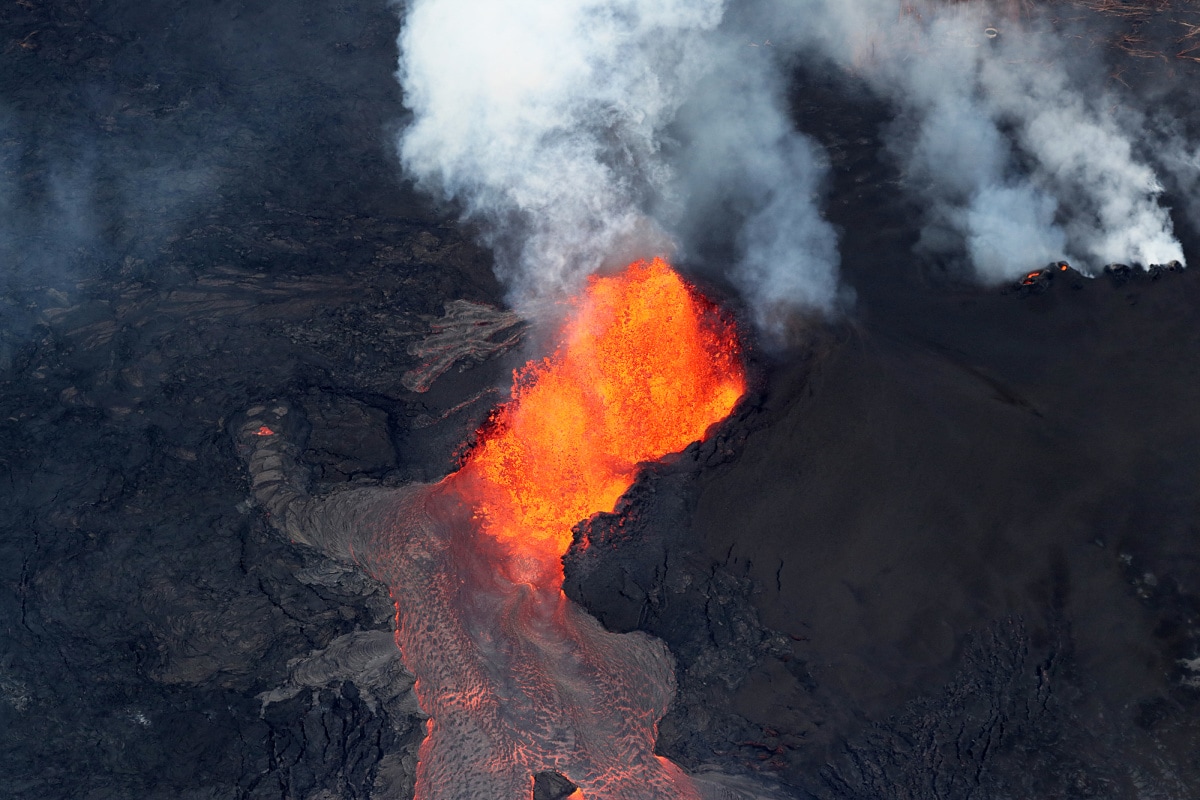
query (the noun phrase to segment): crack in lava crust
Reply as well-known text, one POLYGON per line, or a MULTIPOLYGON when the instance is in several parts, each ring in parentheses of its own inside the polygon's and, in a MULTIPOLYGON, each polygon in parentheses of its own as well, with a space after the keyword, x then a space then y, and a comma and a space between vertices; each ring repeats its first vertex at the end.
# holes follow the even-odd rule
POLYGON ((563 595, 561 560, 577 521, 611 509, 636 476, 637 464, 683 448, 728 414, 745 388, 733 327, 660 260, 632 264, 622 275, 592 279, 563 329, 563 344, 555 354, 519 373, 511 402, 498 411, 461 469, 435 485, 416 484, 398 489, 360 488, 312 499, 292 481, 295 451, 275 431, 285 424, 286 406, 263 421, 264 408, 252 409, 239 435, 249 449, 256 498, 290 537, 360 566, 390 586, 397 609, 397 641, 407 668, 415 675, 418 701, 431 720, 419 753, 417 800, 513 800, 529 798, 534 773, 557 771, 577 785, 586 800, 697 800, 712 793, 654 751, 656 728, 675 692, 673 661, 664 643, 643 633, 614 634, 563 595))

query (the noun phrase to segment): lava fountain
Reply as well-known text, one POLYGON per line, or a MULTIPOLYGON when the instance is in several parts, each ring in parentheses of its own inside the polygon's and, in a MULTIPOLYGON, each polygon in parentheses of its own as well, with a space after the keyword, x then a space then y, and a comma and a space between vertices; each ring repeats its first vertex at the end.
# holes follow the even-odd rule
POLYGON ((684 448, 731 411, 746 386, 733 325, 660 259, 632 264, 617 276, 591 277, 584 292, 574 300, 554 354, 517 372, 511 400, 492 415, 460 470, 436 484, 352 489, 317 498, 305 496, 287 477, 292 452, 282 436, 258 436, 262 424, 278 431, 285 408, 249 414, 240 439, 249 449, 256 497, 288 535, 362 567, 389 586, 397 608, 397 642, 429 722, 419 754, 417 800, 527 800, 535 773, 556 772, 572 780, 585 800, 675 800, 711 796, 703 785, 654 752, 657 725, 675 692, 673 663, 664 643, 641 632, 616 635, 563 595, 561 557, 571 543, 572 526, 598 512, 610 511, 637 475, 638 464, 684 448))
POLYGON ((566 323, 559 350, 549 358, 529 364, 515 375, 512 401, 494 414, 456 479, 465 487, 483 530, 508 548, 514 580, 544 584, 551 581, 571 540, 572 526, 600 511, 612 511, 619 497, 632 485, 639 462, 657 459, 702 438, 708 426, 726 417, 746 388, 734 329, 712 305, 692 291, 662 259, 631 264, 622 274, 610 277, 592 276, 566 323))

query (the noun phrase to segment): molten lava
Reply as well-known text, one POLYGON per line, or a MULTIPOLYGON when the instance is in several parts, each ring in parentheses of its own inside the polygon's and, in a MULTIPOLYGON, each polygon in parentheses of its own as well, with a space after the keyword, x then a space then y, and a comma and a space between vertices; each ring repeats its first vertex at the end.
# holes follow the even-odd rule
POLYGON ((675 668, 666 644, 641 632, 615 634, 563 594, 561 558, 576 522, 612 507, 633 481, 639 463, 685 447, 732 410, 744 388, 744 374, 733 326, 660 260, 634 263, 618 276, 592 279, 570 310, 555 354, 518 372, 512 400, 494 415, 461 469, 435 484, 361 487, 310 498, 278 479, 281 464, 295 463, 281 427, 286 408, 258 413, 242 430, 251 449, 257 499, 269 509, 277 528, 342 560, 358 564, 390 587, 397 613, 396 640, 429 725, 418 754, 414 800, 528 800, 535 775, 554 771, 578 787, 573 797, 589 800, 701 800, 703 782, 654 752, 658 724, 675 695, 675 668))
POLYGON ((727 416, 745 390, 744 371, 733 324, 682 280, 663 259, 631 263, 620 275, 590 278, 564 326, 559 347, 552 356, 516 372, 511 401, 494 413, 458 477, 464 479, 482 529, 522 558, 556 563, 570 543, 572 526, 598 512, 610 511, 635 478, 638 464, 680 450, 703 437, 708 427, 727 416))

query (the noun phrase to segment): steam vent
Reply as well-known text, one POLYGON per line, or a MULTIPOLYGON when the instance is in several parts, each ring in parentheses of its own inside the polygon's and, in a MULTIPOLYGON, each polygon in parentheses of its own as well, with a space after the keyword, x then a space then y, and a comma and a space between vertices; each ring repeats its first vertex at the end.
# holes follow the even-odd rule
POLYGON ((1192 800, 1200 796, 1200 251, 1200 7, 1188 2, 905 0, 490 3, 473 0, 218 0, 82 3, 20 0, 0 16, 0 432, 0 797, 21 800, 966 800, 973 798, 1192 800))

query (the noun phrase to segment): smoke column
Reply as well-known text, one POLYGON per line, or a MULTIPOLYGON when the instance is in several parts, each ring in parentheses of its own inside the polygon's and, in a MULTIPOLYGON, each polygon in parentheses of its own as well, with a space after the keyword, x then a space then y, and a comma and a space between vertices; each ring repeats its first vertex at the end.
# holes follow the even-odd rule
POLYGON ((819 215, 815 198, 823 170, 812 144, 792 129, 781 102, 782 88, 777 73, 745 48, 745 37, 723 26, 724 0, 520 0, 500 4, 483 0, 415 0, 408 5, 400 40, 399 75, 413 119, 401 136, 399 150, 405 171, 426 190, 457 202, 496 253, 498 275, 510 285, 510 300, 524 313, 536 315, 542 303, 578 289, 585 275, 647 255, 687 252, 702 215, 719 210, 742 227, 728 275, 749 299, 760 323, 769 327, 790 309, 826 307, 835 299, 836 236, 819 215))
POLYGON ((1179 121, 1160 114, 1152 123, 1153 134, 1151 141, 1157 160, 1166 170, 1170 189, 1181 199, 1189 222, 1194 230, 1200 230, 1200 143, 1191 142, 1179 121))
POLYGON ((1061 37, 1040 16, 1017 24, 989 3, 900 2, 896 0, 780 0, 765 7, 760 24, 772 26, 781 40, 797 43, 804 56, 828 60, 857 75, 900 110, 889 132, 889 147, 903 169, 907 186, 928 208, 920 247, 930 253, 964 253, 979 278, 986 282, 1003 281, 1062 257, 1093 273, 1112 261, 1147 265, 1185 260, 1167 209, 1159 203, 1163 183, 1135 146, 1145 134, 1139 115, 1122 111, 1129 98, 1116 97, 1068 68, 1061 37))
POLYGON ((835 235, 817 210, 824 161, 809 139, 793 130, 784 108, 787 56, 834 66, 857 76, 898 111, 884 138, 903 172, 904 186, 924 207, 920 252, 964 261, 984 283, 1002 282, 1063 257, 1092 275, 1111 262, 1151 265, 1185 260, 1168 209, 1160 202, 1165 183, 1184 195, 1196 183, 1195 148, 1183 142, 1151 154, 1138 150, 1148 140, 1144 117, 1100 83, 1098 70, 1063 48, 1063 35, 1038 15, 1017 22, 992 3, 882 0, 751 0, 731 19, 724 1, 572 0, 558 3, 413 0, 400 36, 400 76, 413 117, 398 143, 404 168, 426 190, 459 203, 464 217, 477 223, 519 310, 535 316, 543 301, 577 290, 584 275, 647 253, 670 252, 701 266, 714 232, 734 244, 724 270, 748 301, 761 328, 771 331, 790 310, 829 308, 837 296, 835 235))

